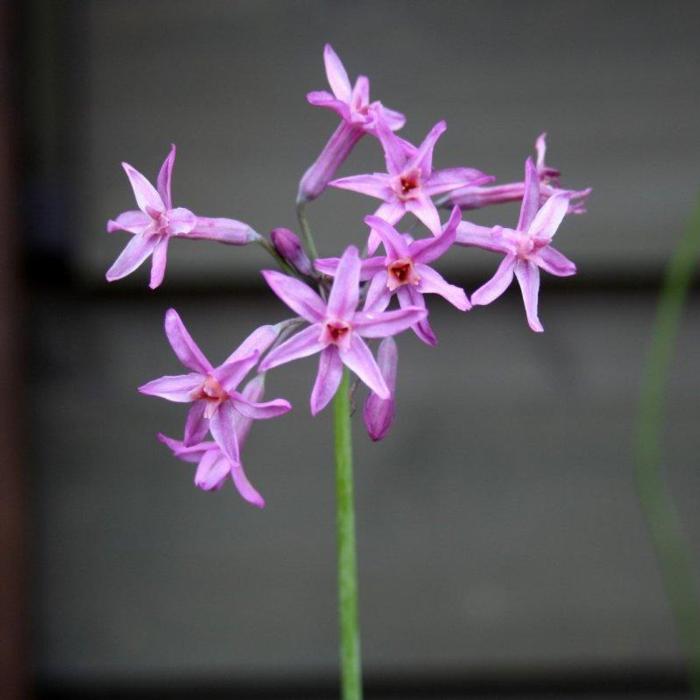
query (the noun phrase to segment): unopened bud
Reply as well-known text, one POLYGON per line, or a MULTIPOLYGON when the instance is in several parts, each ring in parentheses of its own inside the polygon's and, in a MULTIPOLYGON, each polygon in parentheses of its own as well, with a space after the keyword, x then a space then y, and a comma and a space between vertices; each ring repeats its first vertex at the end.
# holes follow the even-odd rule
POLYGON ((393 423, 395 415, 395 392, 398 357, 397 344, 390 335, 381 342, 378 353, 377 362, 383 377, 391 393, 390 399, 382 399, 372 391, 367 398, 364 406, 363 417, 370 438, 374 441, 382 440, 388 433, 393 423))
POLYGON ((277 228, 272 230, 270 236, 275 249, 282 258, 289 263, 301 273, 305 275, 312 275, 313 271, 311 263, 303 248, 300 240, 291 230, 284 228, 277 228))

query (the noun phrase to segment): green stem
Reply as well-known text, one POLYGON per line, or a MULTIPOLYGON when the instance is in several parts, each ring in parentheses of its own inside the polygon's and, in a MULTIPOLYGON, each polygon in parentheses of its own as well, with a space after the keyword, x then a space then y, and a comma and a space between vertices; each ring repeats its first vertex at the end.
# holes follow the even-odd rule
POLYGON ((306 202, 299 202, 296 207, 297 215, 308 254, 312 262, 318 257, 318 255, 315 243, 306 215, 306 202))
POLYGON ((687 662, 691 686, 695 697, 700 698, 700 602, 692 558, 677 510, 662 470, 661 436, 665 411, 665 397, 669 371, 675 348, 684 302, 687 296, 700 252, 700 201, 688 227, 669 261, 658 304, 654 330, 641 389, 636 444, 636 484, 643 511, 646 518, 659 563, 665 588, 675 619, 680 639, 687 662))
POLYGON ((342 700, 362 700, 362 689, 358 609, 358 598, 352 458, 351 408, 349 387, 350 382, 348 369, 344 369, 342 381, 333 401, 335 445, 338 569, 340 632, 340 652, 342 700))

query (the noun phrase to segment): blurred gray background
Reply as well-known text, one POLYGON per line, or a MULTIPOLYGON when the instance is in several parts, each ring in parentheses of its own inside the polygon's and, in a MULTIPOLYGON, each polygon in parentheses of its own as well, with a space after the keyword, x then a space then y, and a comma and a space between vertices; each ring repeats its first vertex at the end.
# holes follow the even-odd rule
MULTIPOLYGON (((373 97, 408 115, 404 136, 416 142, 442 117, 449 127, 435 150, 435 167, 474 165, 506 182, 521 179, 523 163, 540 131, 549 132, 549 163, 562 169, 565 186, 594 188, 587 215, 566 219, 556 245, 580 266, 575 280, 543 278, 540 307, 545 334, 530 333, 516 287, 495 304, 463 315, 436 299, 430 310, 441 344, 431 351, 409 333, 400 339, 398 423, 383 444, 370 444, 356 416, 356 471, 364 658, 370 678, 580 678, 679 672, 681 655, 635 492, 631 449, 638 388, 661 272, 695 201, 700 183, 700 5, 695 2, 376 2, 164 1, 32 2, 23 9, 26 252, 31 341, 26 361, 28 487, 31 519, 31 672, 48 688, 81 684, 236 683, 273 686, 332 678, 336 668, 334 496, 330 413, 311 419, 307 403, 317 361, 298 362, 270 374, 268 394, 290 398, 296 410, 278 421, 257 424, 243 455, 249 476, 268 501, 262 513, 245 504, 231 487, 212 495, 193 489, 191 466, 173 459, 154 438, 157 431, 178 435, 185 415, 181 407, 137 395, 137 384, 180 369, 161 331, 164 311, 174 305, 208 356, 217 363, 256 325, 285 318, 286 310, 262 284, 258 270, 269 265, 261 250, 182 241, 172 244, 165 285, 154 294, 147 289, 147 266, 109 289, 103 275, 128 238, 104 233, 105 220, 134 205, 120 162, 124 159, 153 179, 172 141, 178 145, 174 201, 202 215, 238 217, 263 233, 276 226, 295 227, 294 202, 299 178, 338 123, 334 114, 307 105, 305 92, 325 88, 322 45, 331 41, 352 76, 369 74, 373 97)), ((700 369, 699 299, 693 296, 674 364, 666 439, 667 472, 696 554, 700 542, 698 436, 700 369)), ((331 191, 308 210, 322 255, 332 255, 366 233, 361 220, 376 202, 351 192, 331 191)), ((459 248, 440 264, 446 277, 472 291, 493 273, 499 256, 459 248)), ((367 137, 340 171, 347 175, 382 169, 381 150, 367 137)), ((504 206, 464 215, 479 223, 514 225, 518 207, 504 206)))

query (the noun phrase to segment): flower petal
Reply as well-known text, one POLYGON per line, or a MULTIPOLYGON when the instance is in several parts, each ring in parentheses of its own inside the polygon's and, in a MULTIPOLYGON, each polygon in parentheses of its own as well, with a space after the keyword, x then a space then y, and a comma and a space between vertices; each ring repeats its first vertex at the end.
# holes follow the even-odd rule
POLYGON ((176 154, 176 146, 172 143, 170 152, 164 161, 159 172, 157 180, 157 190, 163 202, 166 209, 172 209, 172 204, 171 189, 172 175, 176 154))
MULTIPOLYGON (((405 208, 403 204, 397 201, 384 202, 374 213, 374 216, 384 220, 391 225, 397 224, 405 214, 405 208)), ((382 240, 376 232, 372 230, 369 235, 367 246, 368 254, 373 255, 382 240)))
POLYGON ((363 308, 363 312, 381 312, 386 309, 390 301, 392 294, 387 285, 388 275, 385 269, 375 275, 372 279, 368 287, 365 302, 363 308))
POLYGON ((336 188, 352 191, 380 199, 385 200, 391 193, 389 176, 383 173, 375 173, 371 174, 364 174, 336 179, 330 182, 329 185, 336 188))
POLYGON ((165 332, 171 347, 182 364, 189 369, 204 375, 209 374, 213 369, 211 365, 190 335, 176 310, 172 308, 166 312, 165 319, 165 332))
POLYGON ((109 220, 107 226, 107 232, 111 233, 118 230, 122 230, 136 235, 143 234, 149 227, 152 223, 152 219, 146 214, 139 210, 131 210, 122 213, 113 220, 109 220))
POLYGON ((148 257, 153 251, 160 239, 154 236, 146 238, 142 236, 134 236, 129 242, 109 269, 106 274, 106 279, 111 282, 123 278, 139 267, 148 257))
POLYGON ((542 132, 537 138, 535 143, 535 147, 537 154, 536 163, 536 167, 539 173, 545 166, 546 146, 546 132, 542 132))
POLYGON ((338 99, 332 94, 326 91, 310 91, 306 96, 308 102, 314 106, 332 109, 340 114, 344 118, 348 119, 350 113, 346 103, 338 99))
POLYGON ((327 302, 327 316, 337 319, 347 319, 356 310, 359 299, 359 282, 361 265, 357 248, 353 246, 348 246, 343 255, 339 264, 327 302))
POLYGON ((270 401, 261 403, 250 401, 239 394, 230 397, 235 409, 243 416, 255 420, 262 420, 274 418, 283 415, 291 410, 291 404, 287 401, 283 399, 274 399, 270 401))
POLYGON ((262 275, 275 294, 288 306, 306 320, 313 323, 325 318, 326 312, 326 305, 317 293, 304 283, 274 270, 263 270, 262 275))
POLYGON ((150 289, 156 289, 163 282, 167 261, 168 237, 161 238, 153 251, 151 271, 149 285, 150 289))
POLYGON ((427 181, 422 184, 423 191, 430 196, 434 196, 455 190, 461 187, 479 185, 494 181, 495 178, 473 168, 457 167, 433 171, 427 181))
POLYGON ((358 334, 353 333, 348 346, 343 348, 339 348, 340 359, 352 371, 373 391, 381 398, 386 399, 390 398, 390 392, 378 366, 369 348, 358 334))
POLYGON ((454 207, 446 224, 439 235, 429 238, 416 241, 410 244, 409 249, 410 257, 417 263, 429 263, 441 257, 454 243, 456 239, 456 231, 461 217, 461 213, 459 207, 454 207))
POLYGON ((137 170, 127 163, 121 163, 131 184, 138 206, 144 213, 149 214, 149 209, 158 212, 164 212, 166 207, 160 195, 147 179, 137 170))
POLYGON ((253 242, 260 237, 248 224, 233 219, 225 218, 196 217, 195 225, 186 235, 187 238, 210 240, 230 245, 235 245, 239 246, 253 242))
POLYGON ((257 351, 261 357, 277 338, 281 330, 281 327, 269 325, 265 325, 259 327, 252 332, 226 360, 224 364, 236 361, 242 358, 248 357, 253 351, 257 351))
POLYGON ((569 197, 568 193, 561 192, 554 195, 549 198, 537 213, 529 227, 528 232, 528 236, 542 240, 551 240, 557 231, 567 212, 569 205, 569 197))
POLYGON ((352 95, 352 88, 346 71, 342 63, 330 44, 326 44, 324 48, 324 59, 327 78, 330 86, 335 96, 340 100, 347 103, 350 102, 352 95))
POLYGON ((364 222, 377 233, 384 245, 388 257, 393 260, 409 257, 409 248, 406 242, 401 235, 393 226, 377 216, 370 215, 364 218, 364 222))
POLYGON ((210 431, 215 441, 226 457, 237 464, 240 460, 239 447, 235 430, 235 412, 231 402, 227 400, 221 403, 210 419, 209 424, 210 431))
MULTIPOLYGON (((360 281, 366 281, 370 279, 385 267, 385 256, 376 256, 361 260, 360 281)), ((337 268, 340 262, 340 258, 318 258, 314 261, 314 265, 319 272, 330 277, 334 277, 337 271, 337 268)))
MULTIPOLYGON (((367 76, 361 75, 357 77, 353 90, 352 88, 351 103, 353 111, 360 111, 364 107, 368 106, 369 102, 369 81, 367 76)), ((367 117, 363 114, 361 114, 363 122, 367 117)))
POLYGON ((516 259, 514 255, 506 255, 498 267, 494 276, 471 295, 471 301, 472 305, 486 305, 492 302, 504 293, 512 281, 516 259))
POLYGON ((525 307, 528 323, 531 329, 536 332, 541 332, 544 330, 539 320, 537 311, 540 280, 539 270, 536 265, 532 262, 524 260, 518 260, 515 266, 515 274, 518 280, 521 290, 525 307))
POLYGON ((253 350, 247 355, 239 356, 232 360, 228 360, 218 367, 213 370, 212 374, 220 384, 223 389, 228 393, 234 392, 238 385, 253 367, 257 364, 260 357, 260 350, 253 350))
POLYGON ((205 453, 200 461, 194 477, 194 482, 196 486, 206 491, 217 490, 222 487, 231 470, 231 465, 224 455, 216 449, 210 449, 205 453))
POLYGON ((294 360, 306 357, 322 350, 327 345, 321 339, 321 325, 317 323, 308 327, 291 337, 286 341, 272 350, 260 364, 260 371, 265 371, 294 360))
POLYGON ((441 225, 439 215, 436 207, 432 200, 422 192, 417 198, 406 201, 405 205, 407 210, 411 212, 436 236, 441 232, 441 225))
MULTIPOLYGON (((253 402, 257 402, 263 398, 265 382, 265 374, 258 374, 246 384, 241 394, 246 400, 253 402)), ((242 448, 247 439, 253 424, 253 419, 244 416, 240 413, 236 411, 235 416, 234 425, 240 450, 242 448)))
MULTIPOLYGON (((370 338, 381 338, 391 335, 395 335, 402 332, 426 317, 427 313, 423 303, 419 301, 420 306, 413 306, 381 312, 359 312, 355 314, 353 321, 353 327, 357 334, 370 338)), ((407 287, 402 287, 398 289, 407 289, 407 287)))
POLYGON ((388 175, 399 175, 404 169, 412 153, 413 145, 398 137, 393 132, 385 120, 381 119, 377 122, 376 129, 376 134, 383 148, 388 175), (411 151, 406 147, 410 147, 411 151))
POLYGON ((193 403, 189 410, 185 425, 183 443, 187 447, 201 442, 207 434, 209 427, 208 421, 204 416, 207 404, 207 401, 198 400, 193 403))
POLYGON ((243 469, 242 463, 233 463, 231 466, 231 475, 234 483, 239 493, 246 501, 259 508, 265 507, 265 502, 263 498, 255 488, 249 482, 243 469))
POLYGON ((440 295, 461 311, 466 311, 470 309, 471 305, 466 294, 462 288, 449 284, 435 269, 423 264, 418 264, 415 266, 417 274, 421 277, 417 289, 421 294, 432 293, 440 295))
POLYGON ((200 442, 191 446, 186 446, 183 442, 167 436, 159 432, 157 436, 160 442, 161 442, 170 448, 174 456, 184 461, 192 463, 198 463, 207 450, 209 450, 216 445, 213 441, 200 442))
POLYGON ((517 230, 524 232, 528 230, 539 208, 539 176, 531 158, 528 157, 525 164, 525 170, 524 191, 519 218, 517 226, 517 230))
POLYGON ((156 396, 170 401, 182 403, 188 403, 193 401, 192 394, 202 386, 202 378, 200 374, 196 373, 190 373, 185 375, 174 375, 164 376, 147 383, 138 388, 139 392, 147 395, 156 396))
POLYGON ((383 120, 391 131, 396 131, 400 129, 405 125, 406 121, 405 115, 397 111, 385 107, 379 102, 374 102, 375 108, 376 111, 380 111, 380 115, 378 116, 378 120, 383 120))
POLYGON ((330 345, 321 351, 319 359, 319 366, 317 374, 310 398, 310 408, 312 415, 316 415, 325 408, 335 394, 342 378, 343 364, 336 346, 330 345))
POLYGON ((432 174, 432 167, 433 151, 436 143, 440 136, 447 130, 446 121, 442 120, 434 125, 419 147, 416 153, 407 167, 420 169, 424 177, 427 178, 432 174))
POLYGON ((427 315, 426 303, 424 297, 418 290, 411 286, 403 286, 397 290, 397 295, 401 309, 412 308, 419 308, 426 311, 426 316, 415 323, 411 328, 421 341, 431 346, 437 345, 437 338, 429 322, 427 315))
POLYGON ((551 274, 562 277, 574 275, 576 272, 576 265, 559 251, 547 245, 530 258, 540 267, 551 274))

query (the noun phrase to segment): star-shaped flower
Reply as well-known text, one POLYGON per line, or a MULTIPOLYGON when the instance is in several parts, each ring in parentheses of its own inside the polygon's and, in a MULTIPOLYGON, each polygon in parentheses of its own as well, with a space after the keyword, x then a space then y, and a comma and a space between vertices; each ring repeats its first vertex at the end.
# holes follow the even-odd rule
POLYGON ((259 235, 248 225, 234 219, 198 217, 189 210, 181 207, 173 208, 171 194, 171 180, 177 147, 173 145, 160 170, 157 180, 157 189, 138 171, 126 162, 122 165, 130 181, 139 209, 125 212, 107 223, 107 230, 109 234, 120 229, 134 236, 105 275, 109 282, 123 278, 139 267, 149 256, 153 256, 149 287, 154 289, 162 283, 165 271, 169 239, 175 237, 211 240, 233 245, 243 245, 258 239, 259 235))
POLYGON ((456 241, 458 245, 473 246, 504 253, 505 257, 492 278, 472 294, 471 300, 474 305, 487 305, 497 298, 508 288, 515 274, 520 286, 529 326, 533 331, 542 332, 543 328, 539 320, 537 310, 540 279, 539 268, 557 276, 570 276, 576 273, 576 265, 550 245, 559 226, 567 213, 569 202, 569 194, 564 192, 554 194, 539 209, 539 179, 537 169, 529 157, 525 167, 525 190, 518 223, 514 230, 497 226, 491 229, 463 222, 458 226, 456 241))
POLYGON ((272 326, 263 326, 257 329, 219 366, 214 369, 189 334, 176 311, 170 308, 165 316, 165 331, 173 351, 184 366, 192 370, 189 374, 161 377, 138 388, 141 393, 156 396, 175 402, 193 404, 189 411, 185 427, 184 444, 190 446, 201 442, 209 430, 224 455, 234 463, 240 464, 239 446, 234 425, 240 416, 251 419, 268 419, 284 414, 291 409, 290 403, 282 398, 263 403, 250 400, 236 390, 240 383, 278 336, 280 328, 272 326))
POLYGON ((387 312, 357 311, 361 263, 357 249, 350 245, 339 262, 327 303, 313 290, 304 283, 275 271, 262 271, 266 281, 281 300, 311 324, 271 351, 259 366, 262 372, 282 364, 320 352, 319 368, 310 399, 311 411, 314 416, 325 407, 335 394, 341 380, 343 363, 381 398, 388 399, 391 393, 373 356, 363 338, 382 338, 402 332, 424 318, 426 314, 425 308, 411 307, 387 312))
MULTIPOLYGON (((380 123, 377 129, 384 150, 387 172, 359 175, 342 178, 330 182, 331 186, 364 194, 385 201, 374 214, 391 224, 396 224, 406 212, 412 212, 435 236, 439 235, 441 228, 438 210, 430 197, 453 191, 468 184, 476 184, 491 181, 492 177, 472 168, 452 168, 433 171, 433 150, 438 139, 446 130, 446 122, 440 121, 431 130, 418 148, 397 136, 380 123)), ((380 241, 378 234, 372 230, 368 242, 368 251, 373 254, 380 241)))
POLYGON ((353 87, 342 63, 330 44, 326 44, 324 50, 324 60, 327 77, 332 93, 325 91, 313 91, 307 94, 309 104, 334 110, 341 118, 340 124, 315 162, 306 172, 300 182, 297 202, 306 202, 314 199, 322 193, 339 166, 343 163, 358 141, 367 133, 375 135, 378 123, 382 122, 391 130, 399 130, 406 122, 403 114, 387 108, 378 101, 370 102, 369 94, 370 90, 369 81, 366 76, 359 76, 353 87))
MULTIPOLYGON (((447 223, 438 236, 414 241, 409 234, 402 234, 384 220, 376 216, 367 216, 364 221, 379 235, 387 255, 368 258, 361 262, 361 280, 370 280, 366 301, 366 309, 374 311, 385 311, 392 297, 395 293, 402 308, 416 307, 425 308, 424 294, 438 294, 462 311, 470 310, 471 305, 463 289, 450 284, 434 269, 429 265, 443 255, 455 241, 457 226, 460 220, 460 210, 455 206, 447 223)), ((435 345, 437 340, 428 320, 424 318, 413 326, 414 331, 426 344, 435 345)), ((315 265, 320 272, 334 277, 340 262, 338 258, 317 259, 315 265)))
MULTIPOLYGON (((158 438, 171 449, 174 455, 184 461, 198 464, 194 479, 195 485, 204 490, 217 490, 223 487, 229 476, 242 497, 251 504, 261 508, 265 505, 264 499, 250 483, 247 478, 241 463, 234 462, 227 458, 215 441, 205 441, 189 446, 182 442, 159 433, 158 438)), ((241 394, 247 401, 260 402, 264 392, 264 375, 258 375, 246 385, 241 394)), ((239 448, 242 449, 252 426, 253 420, 236 412, 234 416, 234 428, 239 448)))

